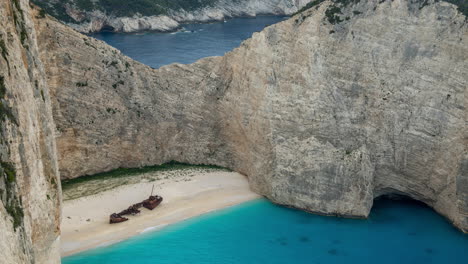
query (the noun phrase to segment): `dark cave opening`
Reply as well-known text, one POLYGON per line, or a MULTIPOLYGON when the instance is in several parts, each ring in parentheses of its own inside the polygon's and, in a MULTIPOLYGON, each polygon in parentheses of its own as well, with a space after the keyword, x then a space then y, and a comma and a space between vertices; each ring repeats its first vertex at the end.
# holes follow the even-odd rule
POLYGON ((372 221, 379 221, 383 223, 390 222, 394 222, 398 224, 401 220, 400 217, 396 217, 391 212, 399 211, 398 214, 412 217, 416 217, 420 218, 421 224, 422 226, 430 224, 426 221, 429 218, 434 219, 438 218, 438 219, 451 225, 455 231, 465 233, 461 229, 454 224, 452 220, 442 213, 434 209, 431 204, 417 199, 398 191, 389 191, 391 192, 386 192, 374 198, 372 207, 368 218, 372 221))
POLYGON ((115 32, 115 28, 109 25, 105 24, 105 26, 104 24, 101 30, 103 32, 115 32))
POLYGON ((372 207, 370 213, 368 217, 372 219, 376 217, 380 219, 380 216, 387 213, 385 212, 391 208, 406 208, 410 211, 412 209, 416 211, 432 211, 433 213, 440 214, 434 210, 431 206, 424 202, 411 197, 411 196, 405 194, 398 191, 392 191, 390 192, 386 192, 374 198, 372 207))
POLYGON ((432 208, 425 203, 419 200, 413 198, 405 194, 397 192, 389 192, 391 193, 386 193, 378 196, 374 198, 374 204, 381 202, 391 202, 391 201, 395 202, 413 204, 417 206, 427 207, 432 209, 432 208))

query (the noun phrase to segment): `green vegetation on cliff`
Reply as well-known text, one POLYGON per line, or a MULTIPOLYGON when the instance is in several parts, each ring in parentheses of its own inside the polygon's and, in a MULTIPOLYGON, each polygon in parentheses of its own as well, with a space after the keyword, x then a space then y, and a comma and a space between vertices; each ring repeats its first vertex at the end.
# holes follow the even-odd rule
POLYGON ((0 76, 0 125, 8 119, 9 120, 15 124, 17 124, 16 118, 14 116, 12 110, 5 100, 4 100, 6 96, 6 88, 4 76, 0 76))
POLYGON ((101 11, 106 14, 118 17, 123 16, 132 16, 139 14, 144 16, 161 15, 167 14, 172 10, 176 11, 182 9, 188 11, 194 10, 212 5, 219 0, 134 0, 130 1, 126 0, 63 0, 59 1, 55 0, 32 0, 33 3, 41 7, 49 14, 64 22, 80 22, 72 18, 66 11, 72 9, 78 11, 91 12, 96 10, 101 11))
POLYGON ((467 17, 468 17, 468 0, 443 0, 445 1, 453 4, 457 6, 458 6, 458 10, 462 13, 467 17))
POLYGON ((13 0, 13 4, 14 8, 13 13, 13 18, 17 27, 19 33, 21 42, 24 47, 27 48, 26 39, 27 41, 28 35, 25 26, 24 18, 24 14, 20 3, 19 0, 13 0))
MULTIPOLYGON (((139 168, 120 168, 107 172, 99 173, 94 175, 81 177, 69 180, 62 180, 63 200, 70 200, 103 192, 124 185, 139 183, 146 180, 150 182, 171 179, 176 179, 179 181, 189 181, 191 176, 196 172, 225 171, 229 171, 228 169, 211 165, 192 165, 173 161, 160 165, 150 166, 139 168)), ((156 185, 161 184, 161 182, 157 182, 156 185)))
POLYGON ((8 51, 5 44, 4 40, 0 38, 0 48, 1 54, 4 59, 4 60, 8 62, 7 55, 8 57, 8 51))
POLYGON ((0 186, 3 185, 5 186, 5 190, 0 189, 0 200, 3 204, 7 212, 12 218, 13 222, 13 226, 15 230, 22 225, 23 221, 24 213, 22 208, 20 199, 16 191, 16 171, 14 165, 11 163, 0 160, 0 186))
MULTIPOLYGON (((344 18, 344 19, 341 17, 342 13, 342 8, 344 8, 352 4, 355 4, 361 1, 359 0, 333 0, 334 3, 329 6, 325 12, 325 14, 329 23, 333 24, 337 24, 349 19, 349 17, 344 18)), ((326 1, 327 0, 316 0, 309 3, 293 15, 299 14, 313 7, 315 7, 326 1)))
MULTIPOLYGON (((134 0, 130 1, 126 0, 32 0, 33 3, 41 7, 47 13, 64 22, 74 23, 78 23, 83 21, 78 21, 70 15, 72 10, 75 14, 81 12, 85 12, 100 11, 110 16, 123 17, 130 17, 139 14, 143 16, 162 15, 168 14, 172 11, 182 10, 191 11, 214 5, 218 0, 134 0)), ((331 0, 335 3, 329 8, 335 8, 327 13, 327 17, 328 21, 333 24, 339 23, 344 20, 340 18, 341 8, 360 2, 360 0, 331 0)), ((443 1, 451 3, 456 5, 461 13, 468 17, 468 0, 435 0, 435 2, 443 1)), ((297 14, 317 6, 327 0, 313 0, 296 13, 297 14)), ((430 0, 412 0, 419 3, 423 6, 430 4, 430 0)), ((241 4, 239 0, 231 0, 241 4)), ((44 11, 40 11, 43 17, 44 11)), ((383 0, 380 2, 389 1, 383 0)))
MULTIPOLYGON (((331 24, 336 24, 345 21, 339 16, 342 15, 341 8, 345 8, 351 4, 355 4, 361 1, 359 0, 330 0, 335 3, 331 5, 326 11, 326 15, 328 20, 331 24)), ((434 2, 444 1, 455 5, 459 8, 457 9, 466 16, 468 16, 468 0, 435 0, 434 2)), ((295 14, 301 13, 309 9, 317 6, 326 1, 327 0, 315 0, 310 2, 305 6, 297 12, 295 14)), ((419 3, 422 8, 430 4, 430 0, 416 0, 414 2, 419 3)), ((353 11, 354 14, 357 15, 361 12, 358 11, 353 11)), ((380 0, 381 3, 387 0, 380 0)))
POLYGON ((5 97, 6 93, 6 88, 4 80, 4 76, 0 76, 0 99, 3 99, 5 97))
POLYGON ((294 14, 292 15, 295 15, 303 12, 313 7, 317 6, 327 0, 315 0, 313 1, 312 1, 307 4, 302 8, 294 14))
POLYGON ((7 181, 7 182, 11 183, 15 182, 16 178, 16 173, 14 167, 11 163, 0 161, 1 169, 2 169, 5 176, 5 178, 7 181))
MULTIPOLYGON (((17 183, 16 170, 14 164, 10 162, 3 161, 3 157, 4 153, 9 153, 6 140, 4 136, 4 123, 8 120, 17 126, 17 122, 13 114, 12 109, 8 104, 6 100, 7 96, 7 86, 5 80, 5 76, 0 75, 0 203, 2 203, 7 212, 12 217, 14 230, 23 225, 23 221, 24 213, 22 207, 20 198, 17 192, 17 183)), ((1 56, 6 62, 9 69, 9 63, 8 59, 9 53, 2 37, 0 34, 0 48, 1 56)), ((21 20, 18 19, 16 13, 14 13, 15 24, 24 32, 24 25, 21 20)), ((21 8, 18 1, 13 1, 16 9, 14 12, 18 12, 22 15, 21 8)), ((26 39, 21 38, 22 42, 26 39)))

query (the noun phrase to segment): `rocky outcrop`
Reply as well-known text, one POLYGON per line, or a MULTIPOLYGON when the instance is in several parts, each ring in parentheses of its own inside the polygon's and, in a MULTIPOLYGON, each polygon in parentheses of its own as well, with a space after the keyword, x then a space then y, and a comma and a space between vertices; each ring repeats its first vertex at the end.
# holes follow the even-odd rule
POLYGON ((139 13, 129 16, 121 16, 113 14, 111 11, 96 7, 92 10, 82 10, 73 1, 63 2, 50 0, 48 1, 36 1, 37 4, 45 7, 48 3, 50 7, 45 10, 53 10, 61 7, 65 9, 57 11, 63 16, 65 11, 66 16, 69 20, 63 22, 77 30, 84 33, 98 32, 103 30, 119 32, 158 31, 173 31, 179 29, 183 23, 200 23, 215 21, 220 21, 234 17, 254 17, 258 15, 291 15, 311 0, 222 0, 212 1, 213 4, 202 6, 193 10, 175 9, 170 9, 163 14, 151 15, 142 15, 139 13))
POLYGON ((155 70, 132 60, 100 41, 84 36, 30 8, 26 0, 0 0, 0 257, 2 263, 59 263, 60 202, 59 167, 63 178, 71 178, 121 167, 134 167, 158 164, 173 160, 190 163, 214 164, 231 168, 247 175, 254 190, 275 202, 322 214, 364 217, 368 215, 374 198, 386 194, 403 194, 424 202, 446 217, 464 232, 468 231, 468 162, 467 109, 468 60, 467 19, 455 6, 445 2, 401 0, 387 1, 349 1, 343 5, 326 1, 288 20, 265 29, 225 56, 207 58, 190 65, 175 64, 155 70))
POLYGON ((53 102, 53 113, 57 127, 57 143, 62 178, 72 178, 122 167, 134 167, 164 163, 171 160, 190 163, 207 163, 228 167, 247 175, 254 190, 275 202, 322 214, 364 217, 368 215, 375 197, 387 194, 403 194, 424 202, 449 219, 462 230, 468 231, 468 166, 466 118, 468 71, 468 42, 466 17, 455 6, 445 2, 396 0, 391 2, 374 0, 342 5, 326 1, 283 22, 265 29, 225 56, 203 59, 191 65, 174 64, 155 70, 132 60, 102 42, 84 36, 61 24, 45 19, 37 19, 41 57, 45 64, 53 102))
POLYGON ((0 140, 0 262, 20 264, 25 263, 47 264, 60 263, 59 248, 60 214, 60 196, 59 177, 54 134, 55 125, 53 121, 48 88, 46 84, 44 68, 39 58, 34 26, 27 1, 19 0, 0 0, 0 140))

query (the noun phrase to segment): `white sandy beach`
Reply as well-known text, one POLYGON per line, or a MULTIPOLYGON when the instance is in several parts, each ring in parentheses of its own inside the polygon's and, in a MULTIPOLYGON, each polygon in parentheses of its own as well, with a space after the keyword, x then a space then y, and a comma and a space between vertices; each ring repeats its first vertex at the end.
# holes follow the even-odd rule
POLYGON ((189 180, 180 178, 174 178, 162 180, 141 182, 134 184, 121 186, 111 190, 73 200, 65 201, 63 205, 63 216, 61 228, 61 256, 68 256, 92 248, 111 244, 141 233, 154 230, 176 222, 215 210, 234 205, 260 197, 250 190, 246 177, 234 172, 214 171, 212 172, 196 172, 191 175, 189 180), (136 216, 127 216, 129 221, 112 225, 108 223, 110 214, 122 210, 135 203, 140 202, 148 197, 154 183, 155 193, 161 195, 164 199, 161 205, 152 211, 141 207, 141 214, 136 216))

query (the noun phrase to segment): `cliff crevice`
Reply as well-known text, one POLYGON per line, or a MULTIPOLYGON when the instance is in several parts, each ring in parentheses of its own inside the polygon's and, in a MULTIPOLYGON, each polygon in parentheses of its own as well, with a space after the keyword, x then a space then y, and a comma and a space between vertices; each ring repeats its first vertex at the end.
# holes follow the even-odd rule
POLYGON ((60 197, 59 176, 54 133, 55 125, 53 121, 44 68, 40 60, 33 23, 28 2, 17 0, 12 1, 2 0, 0 4, 0 133, 0 254, 2 263, 59 263, 60 197))
POLYGON ((248 176, 252 189, 277 203, 321 214, 366 217, 371 209, 374 198, 393 193, 402 194, 426 203, 466 232, 468 228, 468 150, 467 122, 468 48, 467 21, 460 8, 445 1, 422 1, 405 0, 383 1, 354 1, 346 5, 337 5, 337 1, 325 1, 286 20, 257 33, 223 57, 209 57, 189 65, 174 64, 155 70, 132 60, 101 41, 85 36, 31 8, 27 0, 0 0, 0 234, 0 252, 5 263, 59 263, 60 187, 59 178, 68 179, 118 168, 161 164, 172 160, 196 164, 212 164, 230 168, 248 176))
POLYGON ((466 17, 455 6, 443 1, 428 1, 423 7, 420 1, 351 1, 345 4, 326 1, 302 12, 288 20, 266 28, 223 57, 206 58, 190 65, 174 64, 155 70, 133 61, 102 42, 81 35, 63 25, 44 19, 37 19, 40 44, 53 99, 53 110, 58 129, 57 143, 62 178, 72 178, 122 167, 135 167, 158 164, 173 160, 197 164, 213 164, 230 168, 248 175, 252 188, 274 202, 324 214, 363 217, 368 215, 375 197, 393 192, 401 193, 424 202, 453 221, 462 230, 467 230, 466 148, 467 33, 466 17))

